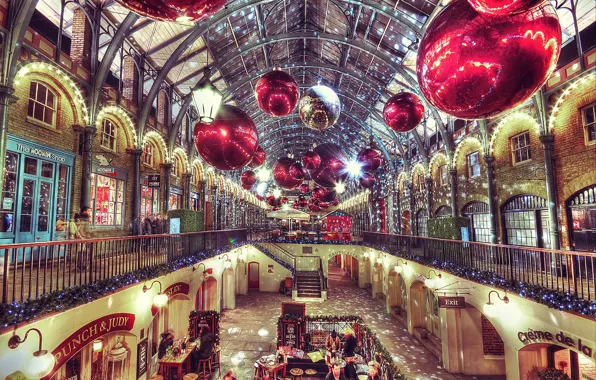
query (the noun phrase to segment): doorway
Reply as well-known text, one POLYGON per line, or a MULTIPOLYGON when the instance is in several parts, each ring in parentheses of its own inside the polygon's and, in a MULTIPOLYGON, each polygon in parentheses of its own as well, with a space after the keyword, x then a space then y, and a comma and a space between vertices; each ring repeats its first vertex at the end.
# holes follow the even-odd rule
POLYGON ((217 304, 219 296, 217 290, 217 281, 214 277, 209 277, 200 285, 196 295, 195 304, 195 310, 200 311, 213 310, 217 310, 217 304))
POLYGON ((248 289, 251 290, 259 290, 259 270, 260 270, 258 262, 249 262, 248 267, 248 289))
POLYGON ((542 343, 537 343, 526 346, 519 351, 520 377, 524 377, 531 380, 538 379, 537 371, 546 368, 554 368, 563 372, 573 380, 588 379, 596 372, 596 365, 586 356, 570 349, 560 346, 542 343))

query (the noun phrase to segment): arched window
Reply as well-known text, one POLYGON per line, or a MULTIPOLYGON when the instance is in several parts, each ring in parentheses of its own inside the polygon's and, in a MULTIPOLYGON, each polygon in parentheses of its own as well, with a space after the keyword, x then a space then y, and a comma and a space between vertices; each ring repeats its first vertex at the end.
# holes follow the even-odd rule
POLYGON ((416 235, 422 237, 427 237, 428 233, 427 224, 428 216, 427 211, 426 209, 422 209, 417 212, 416 217, 416 235))
POLYGON ((111 150, 115 152, 116 150, 116 136, 117 130, 116 126, 113 122, 108 119, 104 119, 102 123, 101 142, 101 147, 111 150))
POLYGON ((47 86, 39 82, 32 81, 30 85, 30 89, 28 109, 28 117, 56 129, 57 99, 56 94, 50 90, 47 86))
POLYGON ((489 243, 491 242, 490 227, 490 216, 487 203, 476 201, 472 201, 463 208, 463 215, 469 218, 471 230, 470 236, 472 241, 489 243))
POLYGON ((530 246, 544 248, 550 248, 549 220, 546 199, 535 195, 520 195, 512 198, 503 205, 503 213, 506 244, 513 245, 530 246))
POLYGON ((143 159, 143 163, 151 167, 154 167, 154 160, 155 146, 150 142, 146 142, 144 148, 143 159))
POLYGON ((596 185, 592 185, 579 191, 567 201, 568 218, 570 226, 572 246, 576 251, 596 252, 596 223, 596 185))
POLYGON ((452 214, 452 210, 451 206, 443 205, 437 209, 435 216, 437 218, 447 218, 451 216, 452 214))
POLYGON ((172 163, 173 163, 172 168, 172 175, 176 177, 180 177, 180 172, 179 161, 178 157, 174 155, 172 163))

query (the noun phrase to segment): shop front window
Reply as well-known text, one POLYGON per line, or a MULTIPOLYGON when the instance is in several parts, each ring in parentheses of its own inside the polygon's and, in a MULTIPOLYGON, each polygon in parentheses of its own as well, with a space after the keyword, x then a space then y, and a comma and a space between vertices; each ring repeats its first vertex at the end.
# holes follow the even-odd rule
POLYGON ((141 219, 151 215, 155 215, 159 213, 159 190, 146 186, 142 186, 141 203, 141 219))
POLYGON ((512 245, 530 246, 544 248, 550 248, 550 241, 548 211, 546 208, 546 199, 532 195, 522 195, 513 198, 505 204, 503 212, 506 240, 507 244, 512 245))
POLYGON ((471 234, 470 235, 472 241, 478 242, 491 243, 490 226, 490 215, 488 211, 488 204, 483 202, 473 201, 466 205, 463 210, 463 215, 470 219, 471 234))
POLYGON ((191 209, 195 211, 198 211, 200 207, 198 196, 198 194, 196 193, 191 193, 191 209))
POLYGON ((18 154, 11 152, 7 152, 6 155, 4 181, 2 199, 2 210, 0 213, 0 232, 14 232, 14 221, 15 201, 17 189, 19 158, 18 154))
POLYGON ((28 107, 28 117, 29 117, 50 127, 56 127, 57 99, 56 95, 46 86, 44 84, 37 82, 31 82, 28 107))
POLYGON ((93 215, 91 220, 91 224, 102 226, 120 226, 123 222, 125 181, 93 173, 91 176, 91 203, 93 211, 93 215))
POLYGON ((416 216, 416 220, 417 236, 424 237, 426 237, 428 233, 427 228, 427 224, 428 216, 427 211, 426 209, 422 209, 417 212, 416 216))
POLYGON ((596 185, 591 186, 583 189, 567 201, 568 210, 571 217, 570 220, 572 235, 572 245, 575 250, 587 252, 596 252, 596 185))
POLYGON ((169 209, 172 210, 180 209, 181 207, 181 202, 182 198, 180 194, 170 193, 169 200, 169 209))

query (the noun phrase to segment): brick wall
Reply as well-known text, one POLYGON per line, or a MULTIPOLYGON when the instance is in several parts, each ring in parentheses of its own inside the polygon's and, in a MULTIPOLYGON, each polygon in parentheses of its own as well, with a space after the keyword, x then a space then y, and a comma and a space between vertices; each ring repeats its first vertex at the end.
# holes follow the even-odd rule
POLYGON ((137 91, 139 83, 139 77, 137 68, 133 58, 130 56, 126 56, 123 61, 122 96, 126 99, 130 101, 135 105, 137 105, 138 95, 137 91))
POLYGON ((71 54, 70 54, 72 61, 88 69, 90 68, 91 58, 91 48, 92 34, 91 27, 82 9, 76 7, 73 12, 72 38, 71 45, 71 54))
POLYGON ((482 334, 483 342, 483 350, 485 356, 504 356, 504 343, 501 338, 497 331, 489 320, 483 315, 481 315, 482 334))
POLYGON ((165 91, 161 90, 158 94, 157 105, 157 122, 162 125, 164 126, 166 125, 165 120, 166 122, 167 109, 168 97, 165 91))

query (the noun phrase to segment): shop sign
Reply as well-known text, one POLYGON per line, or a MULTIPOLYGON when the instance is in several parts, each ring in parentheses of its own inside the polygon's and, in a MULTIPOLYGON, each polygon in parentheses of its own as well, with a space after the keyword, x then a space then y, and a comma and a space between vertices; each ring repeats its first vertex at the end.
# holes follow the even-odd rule
POLYGON ((138 344, 137 351, 137 378, 141 377, 142 375, 146 373, 148 365, 148 339, 144 339, 138 344))
POLYGON ((596 358, 596 354, 593 348, 585 345, 581 338, 574 339, 570 336, 566 336, 562 331, 556 334, 551 332, 528 329, 527 333, 520 330, 517 334, 518 339, 524 344, 528 344, 548 342, 557 342, 584 354, 590 358, 596 358))
POLYGON ((440 296, 438 297, 439 307, 442 308, 455 308, 459 309, 461 308, 465 308, 465 297, 456 297, 444 296, 440 296))
POLYGON ((297 330, 297 324, 293 323, 284 323, 284 335, 283 333, 284 341, 284 346, 291 346, 296 347, 297 339, 296 328, 297 330))
POLYGON ((38 148, 31 147, 25 146, 17 142, 17 151, 19 151, 27 154, 44 158, 64 163, 66 162, 66 158, 55 154, 49 151, 38 148))
POLYGON ((302 253, 305 254, 312 254, 313 252, 313 251, 312 247, 302 247, 302 253))
POLYGON ((44 379, 50 379, 55 372, 86 345, 91 343, 97 338, 109 333, 117 331, 131 331, 134 325, 135 315, 127 313, 115 313, 103 317, 89 323, 84 326, 71 335, 56 348, 52 352, 55 358, 55 364, 53 370, 44 379))
POLYGON ((160 188, 160 175, 148 175, 148 177, 147 186, 151 188, 160 188))
POLYGON ((116 174, 116 170, 114 167, 110 166, 99 166, 97 169, 97 173, 100 174, 108 175, 112 175, 116 174))
MULTIPOLYGON (((190 288, 189 283, 177 282, 167 287, 163 292, 165 294, 170 298, 178 294, 181 294, 188 295, 190 288)), ((155 315, 159 309, 154 305, 152 305, 151 311, 153 316, 154 315, 155 315)))

